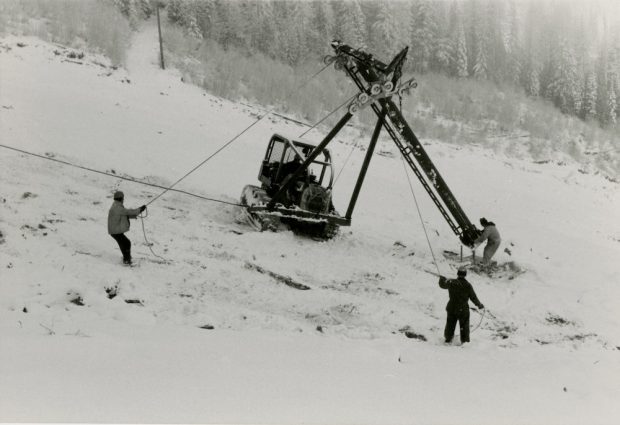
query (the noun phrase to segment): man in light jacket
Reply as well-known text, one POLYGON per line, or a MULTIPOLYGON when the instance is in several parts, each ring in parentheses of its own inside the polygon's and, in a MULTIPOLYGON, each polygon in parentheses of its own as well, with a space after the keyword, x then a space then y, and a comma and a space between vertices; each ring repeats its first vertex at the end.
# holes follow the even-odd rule
POLYGON ((489 221, 484 217, 480 219, 480 223, 483 227, 483 231, 481 235, 474 241, 475 248, 486 240, 487 242, 483 252, 483 265, 488 267, 491 263, 491 259, 498 249, 501 242, 501 238, 499 233, 496 227, 495 223, 489 221))
POLYGON ((134 219, 142 212, 146 209, 145 205, 135 209, 128 209, 123 206, 124 194, 120 191, 116 191, 113 197, 114 201, 109 211, 108 218, 108 232, 117 242, 123 256, 123 263, 127 265, 132 265, 131 250, 131 241, 123 234, 130 229, 130 225, 129 218, 134 219))

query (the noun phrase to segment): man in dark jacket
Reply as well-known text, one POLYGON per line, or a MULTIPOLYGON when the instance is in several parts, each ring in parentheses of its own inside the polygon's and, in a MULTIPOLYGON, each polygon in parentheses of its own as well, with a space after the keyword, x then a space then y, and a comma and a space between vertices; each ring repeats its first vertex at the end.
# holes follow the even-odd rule
POLYGON ((459 322, 460 330, 460 338, 462 343, 469 342, 469 334, 470 330, 469 325, 469 320, 470 314, 468 301, 471 300, 478 308, 483 309, 483 305, 478 299, 472 286, 465 278, 467 272, 465 267, 459 267, 457 274, 457 279, 448 279, 443 276, 439 276, 439 286, 443 289, 449 290, 449 301, 446 307, 447 317, 444 335, 446 343, 450 343, 453 339, 457 321, 459 322))
POLYGON ((109 211, 108 218, 108 232, 117 242, 123 256, 123 263, 127 265, 132 265, 131 250, 131 241, 123 234, 128 231, 130 227, 129 218, 134 219, 142 212, 146 209, 145 205, 135 209, 128 209, 123 206, 124 194, 120 191, 116 191, 114 194, 114 201, 109 211))

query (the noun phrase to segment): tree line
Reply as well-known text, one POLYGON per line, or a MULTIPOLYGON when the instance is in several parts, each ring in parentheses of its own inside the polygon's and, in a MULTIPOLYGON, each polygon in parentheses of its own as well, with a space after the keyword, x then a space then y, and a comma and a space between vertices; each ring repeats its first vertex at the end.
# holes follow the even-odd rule
POLYGON ((133 20, 149 18, 157 4, 165 9, 167 19, 198 39, 213 40, 225 48, 236 48, 249 53, 260 52, 287 65, 293 66, 316 60, 330 52, 329 41, 339 39, 352 46, 365 48, 386 62, 405 45, 410 47, 406 71, 420 73, 441 73, 452 77, 490 80, 498 84, 511 84, 521 87, 528 95, 549 100, 564 113, 599 122, 602 126, 614 126, 620 119, 620 3, 612 0, 425 0, 403 1, 319 0, 296 1, 288 0, 113 0, 121 12, 133 20))

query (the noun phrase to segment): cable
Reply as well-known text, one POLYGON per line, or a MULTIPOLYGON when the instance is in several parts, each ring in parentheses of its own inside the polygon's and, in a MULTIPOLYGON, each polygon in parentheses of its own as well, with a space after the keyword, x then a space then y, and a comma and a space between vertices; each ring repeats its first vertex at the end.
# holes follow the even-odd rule
POLYGON ((161 256, 157 254, 153 251, 152 246, 153 244, 148 240, 145 229, 144 220, 144 219, 148 217, 148 212, 144 217, 141 213, 138 217, 141 219, 141 225, 143 233, 144 238, 146 245, 154 256, 161 259, 164 263, 170 263, 170 260, 168 260, 161 256))
POLYGON ((167 188, 163 186, 151 183, 141 181, 131 178, 95 169, 90 168, 54 158, 38 154, 20 149, 1 144, 0 147, 27 155, 36 157, 80 169, 90 172, 128 181, 143 185, 176 192, 208 201, 226 204, 234 206, 244 206, 241 204, 207 197, 186 191, 177 189, 167 188))
POLYGON ((441 275, 436 258, 434 254, 430 240, 420 211, 417 199, 414 192, 404 160, 401 155, 401 159, 403 166, 412 195, 415 202, 416 208, 423 228, 426 238, 433 260, 435 266, 439 275, 441 275))
POLYGON ((332 115, 340 109, 345 105, 355 98, 358 94, 356 93, 328 114, 322 118, 322 119, 313 125, 307 130, 298 137, 302 137, 315 128, 330 116, 332 115))
POLYGON ((352 155, 354 151, 357 146, 357 141, 356 141, 344 162, 339 172, 335 178, 333 183, 332 187, 336 187, 335 186, 340 176, 348 162, 352 155))
POLYGON ((312 80, 321 73, 333 63, 329 63, 324 66, 318 71, 309 78, 305 83, 300 86, 299 86, 298 90, 304 87, 312 80))
MULTIPOLYGON (((215 152, 203 161, 197 165, 182 177, 175 182, 168 188, 151 200, 146 204, 148 206, 187 177, 211 159, 231 144, 251 128, 259 122, 264 118, 272 112, 267 110, 267 112, 226 143, 220 148, 215 152)), ((303 84, 298 88, 300 89, 305 86, 329 66, 330 65, 326 65, 314 74, 303 84)), ((319 124, 314 124, 316 125, 309 129, 315 128, 314 127, 319 124)))
POLYGON ((475 332, 480 326, 482 322, 486 312, 486 310, 484 307, 482 310, 482 314, 481 312, 480 314, 478 310, 473 310, 476 311, 481 315, 480 320, 476 327, 469 333, 471 333, 475 332))
POLYGON ((269 114, 269 111, 257 120, 247 127, 226 143, 215 152, 196 166, 157 196, 151 200, 146 204, 148 206, 160 197, 170 190, 184 179, 219 153, 231 144, 251 128, 259 122, 269 114))

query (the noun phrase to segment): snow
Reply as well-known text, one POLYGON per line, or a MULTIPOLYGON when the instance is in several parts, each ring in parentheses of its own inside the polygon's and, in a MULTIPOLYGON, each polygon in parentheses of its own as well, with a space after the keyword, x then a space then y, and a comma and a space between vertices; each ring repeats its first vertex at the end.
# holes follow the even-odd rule
MULTIPOLYGON (((504 240, 496 258, 499 262, 514 261, 527 272, 511 280, 469 274, 478 295, 489 311, 467 346, 442 344, 447 294, 436 285, 433 253, 443 274, 452 276, 456 268, 441 256, 441 250, 459 251, 458 241, 415 179, 411 177, 433 251, 429 250, 399 156, 374 156, 350 226, 332 240, 319 242, 286 231, 257 233, 238 221, 239 207, 169 192, 153 202, 143 223, 135 220, 129 233, 138 267, 123 268, 116 243, 106 234, 106 217, 114 189, 124 190, 128 207, 136 207, 161 194, 160 190, 0 148, 2 187, 0 199, 0 417, 3 422, 121 422, 230 423, 611 424, 620 421, 619 348, 620 234, 618 185, 593 174, 581 174, 578 164, 534 164, 470 146, 459 147, 435 141, 425 141, 430 156, 472 221, 484 216, 497 223, 504 240), (255 265, 311 287, 306 292, 294 289, 250 266, 255 265), (400 331, 407 327, 428 340, 407 339, 400 331), (109 300, 105 289, 117 286, 119 295, 109 300), (145 235, 156 254, 166 259, 166 264, 149 252, 145 235)), ((0 144, 165 186, 173 183, 260 117, 260 110, 218 98, 182 82, 175 70, 158 70, 156 38, 149 29, 138 34, 130 52, 127 70, 104 67, 106 60, 88 53, 80 64, 66 60, 66 50, 33 38, 7 36, 0 41, 0 144)), ((268 138, 274 133, 301 134, 306 128, 271 116, 256 125, 175 188, 235 204, 245 184, 254 184, 268 138)), ((356 149, 334 191, 336 208, 344 212, 365 152, 356 149)), ((337 171, 356 141, 363 147, 371 135, 347 130, 330 145, 337 171)), ((316 130, 304 137, 318 142, 324 133, 316 130)), ((481 319, 472 311, 472 330, 481 319)), ((380 149, 392 149, 384 140, 380 149)))

